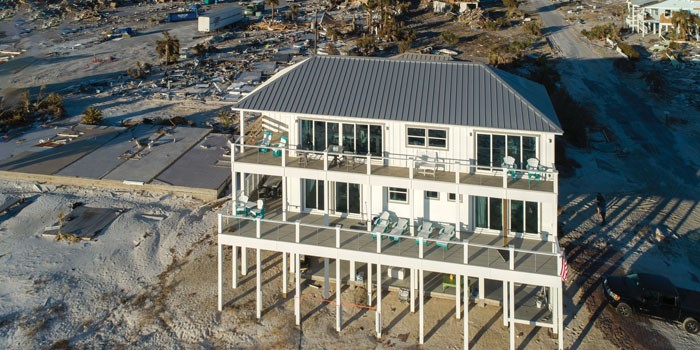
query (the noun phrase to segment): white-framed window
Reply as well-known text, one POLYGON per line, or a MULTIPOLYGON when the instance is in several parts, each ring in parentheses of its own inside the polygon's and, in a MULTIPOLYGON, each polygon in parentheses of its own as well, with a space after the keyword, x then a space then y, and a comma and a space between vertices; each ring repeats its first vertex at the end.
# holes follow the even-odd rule
POLYGON ((447 129, 418 127, 407 127, 407 144, 409 147, 428 148, 447 149, 447 129))
MULTIPOLYGON (((456 193, 448 193, 447 201, 448 200, 450 202, 455 202, 456 200, 456 193)), ((460 203, 463 202, 463 195, 460 194, 459 199, 460 203)))
POLYGON ((435 191, 425 191, 425 198, 428 199, 435 200, 439 200, 439 192, 435 191))
POLYGON ((514 158, 517 168, 522 168, 529 158, 538 158, 537 141, 537 136, 504 135, 477 133, 477 165, 485 167, 501 167, 505 156, 510 156, 514 158))
POLYGON ((388 193, 389 201, 393 202, 404 203, 408 203, 408 193, 407 189, 403 188, 389 187, 388 189, 388 193))

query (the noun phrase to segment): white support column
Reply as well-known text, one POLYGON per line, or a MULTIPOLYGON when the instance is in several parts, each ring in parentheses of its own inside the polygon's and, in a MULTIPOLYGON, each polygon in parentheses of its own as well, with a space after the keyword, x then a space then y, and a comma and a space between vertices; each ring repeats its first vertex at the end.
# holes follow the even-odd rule
POLYGON ((514 310, 515 306, 514 291, 515 287, 513 282, 509 282, 509 310, 510 332, 510 349, 515 350, 515 325, 514 318, 515 320, 514 310))
POLYGON ((247 274, 247 248, 242 246, 241 249, 241 274, 242 276, 246 276, 247 274))
POLYGON ((508 283, 507 281, 503 281, 502 289, 503 293, 502 309, 503 317, 502 315, 503 321, 503 327, 508 326, 508 283))
MULTIPOLYGON (((329 186, 329 182, 326 178, 324 181, 324 225, 327 226, 329 225, 329 199, 330 193, 329 186)), ((326 177, 327 179, 328 174, 326 171, 326 177)), ((323 158, 327 160, 327 156, 323 158)))
POLYGON ((326 301, 329 297, 329 258, 324 258, 324 280, 323 293, 323 297, 326 301))
POLYGON ((559 288, 557 288, 557 302, 558 324, 559 331, 558 336, 558 346, 559 350, 563 350, 564 346, 564 341, 563 337, 564 333, 563 316, 563 285, 559 288))
POLYGON ((349 263, 349 280, 354 282, 355 280, 356 282, 356 270, 355 261, 353 260, 352 259, 349 263))
POLYGON ((232 288, 235 289, 237 288, 237 282, 238 268, 237 264, 238 256, 238 247, 233 245, 232 250, 232 288))
MULTIPOLYGON (((286 176, 283 176, 282 179, 282 219, 283 221, 287 221, 288 204, 287 201, 287 180, 286 176)), ((286 154, 286 150, 282 149, 283 154, 286 154)))
POLYGON ((335 290, 336 296, 336 329, 339 333, 341 331, 342 319, 341 292, 341 272, 340 268, 341 264, 341 260, 336 258, 336 292, 335 290))
POLYGON ((463 291, 464 307, 463 313, 464 315, 463 319, 464 335, 464 349, 467 350, 469 349, 469 329, 468 325, 469 297, 470 293, 469 288, 469 278, 465 274, 464 279, 465 283, 463 291))
POLYGON ((218 311, 222 311, 223 305, 223 245, 219 243, 218 246, 218 279, 217 284, 218 290, 217 301, 218 311))
POLYGON ((289 272, 291 273, 295 273, 295 265, 296 267, 295 260, 294 260, 296 255, 295 253, 289 253, 289 272))
POLYGON ((241 144, 244 144, 245 130, 245 112, 241 111, 240 110, 239 125, 239 131, 241 144))
POLYGON ((423 345, 424 341, 424 271, 421 269, 419 269, 419 344, 423 345))
POLYGON ((367 187, 368 195, 366 202, 367 204, 367 230, 370 231, 372 230, 372 217, 373 213, 372 198, 372 188, 370 180, 369 176, 367 181, 368 185, 367 187))
POLYGON ((410 269, 409 291, 410 305, 410 311, 411 313, 415 313, 415 283, 416 275, 415 277, 416 270, 414 269, 410 269))
POLYGON ((261 278, 261 253, 260 249, 256 249, 256 316, 258 320, 261 318, 262 308, 262 301, 261 278))
POLYGON ((381 339, 382 329, 382 279, 381 264, 377 264, 377 306, 375 320, 375 329, 377 330, 376 335, 377 333, 377 339, 381 339))
POLYGON ((559 306, 557 299, 558 295, 556 288, 551 288, 550 286, 549 291, 550 291, 549 296, 549 302, 551 307, 553 327, 552 331, 555 335, 559 333, 558 306, 559 306))
POLYGON ((368 306, 372 306, 372 264, 368 262, 367 267, 367 294, 368 292, 367 299, 367 304, 368 306))
POLYGON ((485 305, 485 281, 483 277, 479 277, 478 280, 478 291, 479 305, 482 307, 486 306, 485 305))
POLYGON ((461 315, 461 275, 457 274, 456 277, 456 292, 455 297, 456 315, 456 319, 460 319, 461 315))
POLYGON ((295 309, 296 325, 299 326, 301 321, 301 292, 300 285, 301 287, 300 278, 301 277, 300 270, 300 254, 294 254, 295 276, 295 309))
POLYGON ((408 199, 410 204, 410 218, 409 231, 411 235, 411 236, 415 236, 415 220, 414 203, 416 198, 417 197, 413 194, 418 191, 412 190, 407 192, 408 199))
POLYGON ((282 284, 282 295, 285 299, 287 296, 287 283, 288 285, 287 276, 288 275, 287 268, 287 254, 286 252, 282 252, 283 267, 281 272, 282 272, 283 281, 282 284))

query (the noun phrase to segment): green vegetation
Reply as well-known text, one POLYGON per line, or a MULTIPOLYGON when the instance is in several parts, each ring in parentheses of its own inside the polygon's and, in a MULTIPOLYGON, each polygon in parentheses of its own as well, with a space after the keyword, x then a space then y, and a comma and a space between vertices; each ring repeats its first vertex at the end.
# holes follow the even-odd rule
POLYGON ((43 85, 34 99, 31 98, 29 91, 25 91, 21 93, 20 100, 14 107, 0 110, 0 131, 5 132, 14 128, 25 126, 38 121, 48 121, 62 118, 65 114, 62 98, 58 93, 51 93, 44 97, 45 89, 43 85))
POLYGON ((519 4, 518 0, 503 0, 503 4, 509 8, 512 9, 518 8, 519 4))
POLYGON ((529 21, 524 24, 523 27, 524 32, 535 36, 540 36, 541 34, 541 27, 538 21, 529 21))
POLYGON ((103 112, 100 110, 93 107, 90 107, 83 112, 83 116, 81 120, 81 123, 88 125, 101 125, 103 121, 103 117, 102 116, 103 112))
POLYGON ((175 37, 170 35, 168 31, 164 31, 163 33, 164 39, 156 41, 156 51, 160 59, 165 59, 165 64, 168 65, 175 63, 177 63, 179 56, 180 49, 180 45, 179 40, 175 37))
POLYGON ((444 42, 449 45, 454 45, 458 43, 459 41, 459 37, 458 37, 453 33, 449 31, 445 31, 440 34, 440 39, 444 42))
POLYGON ((618 42, 617 45, 619 47, 623 54, 625 54, 629 59, 634 61, 639 60, 640 56, 640 53, 633 47, 623 42, 618 42))
POLYGON ((679 11, 673 12, 671 20, 672 20, 672 23, 676 30, 673 34, 674 37, 680 40, 694 40, 696 35, 700 29, 700 16, 693 14, 686 10, 679 11))
POLYGON ((603 40, 606 38, 615 39, 619 38, 620 29, 611 23, 612 24, 601 25, 595 26, 589 31, 585 29, 581 31, 582 35, 583 35, 590 40, 603 40))

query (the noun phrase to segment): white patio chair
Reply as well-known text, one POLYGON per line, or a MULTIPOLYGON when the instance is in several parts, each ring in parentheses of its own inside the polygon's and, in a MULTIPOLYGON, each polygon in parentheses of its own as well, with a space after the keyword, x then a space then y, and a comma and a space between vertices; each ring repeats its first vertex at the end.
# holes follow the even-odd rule
POLYGON ((235 204, 235 214, 238 215, 243 214, 241 215, 246 215, 246 206, 248 202, 248 196, 244 194, 241 194, 238 198, 235 204))
MULTIPOLYGON (((438 235, 437 239, 441 241, 449 241, 453 239, 455 235, 455 227, 452 225, 443 225, 438 234, 438 235)), ((448 247, 448 243, 446 242, 437 242, 436 245, 443 248, 447 249, 448 247)))
MULTIPOLYGON (((423 244, 427 245, 428 242, 424 240, 431 237, 434 229, 434 225, 432 222, 424 220, 420 225, 418 233, 416 234, 416 238, 422 238, 424 239, 423 244)), ((416 239, 416 243, 420 243, 420 239, 416 239)))
POLYGON ((502 161, 501 167, 505 169, 504 171, 505 171, 514 178, 516 177, 516 170, 515 172, 516 167, 515 158, 511 156, 507 156, 503 158, 503 163, 502 161))
POLYGON ((529 158, 527 161, 526 169, 528 173, 528 184, 534 179, 535 181, 536 179, 539 184, 542 176, 542 170, 539 164, 539 160, 536 158, 529 158))
POLYGON ((389 235, 391 235, 390 239, 394 241, 398 241, 401 239, 397 236, 401 236, 405 234, 408 228, 409 224, 409 220, 404 218, 399 218, 396 224, 389 233, 389 235))

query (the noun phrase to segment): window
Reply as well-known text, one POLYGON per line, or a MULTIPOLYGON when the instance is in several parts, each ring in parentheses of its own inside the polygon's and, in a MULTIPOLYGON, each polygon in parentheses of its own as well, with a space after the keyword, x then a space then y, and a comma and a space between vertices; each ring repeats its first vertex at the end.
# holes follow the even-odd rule
POLYGON ((422 128, 416 127, 407 127, 407 145, 414 147, 423 147, 434 148, 447 149, 447 129, 442 129, 422 128))
POLYGON ((319 180, 307 179, 303 180, 304 185, 305 209, 311 209, 324 210, 324 182, 319 180))
MULTIPOLYGON (((455 202, 456 200, 456 193, 448 193, 448 201, 455 202)), ((463 197, 461 194, 459 197, 461 202, 463 201, 463 197)))
MULTIPOLYGON (((539 207, 537 202, 510 200, 510 230, 515 233, 531 233, 535 234, 539 232, 539 207)), ((481 228, 486 228, 496 230, 501 230, 503 225, 503 200, 499 198, 475 197, 475 226, 481 228)))
POLYGON ((427 199, 431 199, 435 200, 439 199, 439 192, 433 191, 425 191, 425 198, 427 199))
POLYGON ((315 120, 310 120, 300 119, 300 143, 303 149, 321 152, 325 151, 329 145, 342 145, 344 149, 362 155, 369 153, 375 156, 381 156, 383 151, 383 126, 377 125, 330 122, 315 120))
POLYGON ((390 188, 388 190, 389 200, 395 202, 408 203, 408 198, 407 189, 403 188, 388 187, 390 188))
POLYGON ((509 156, 514 157, 517 168, 523 168, 527 163, 527 159, 533 158, 537 158, 537 138, 533 136, 500 135, 482 134, 477 134, 477 165, 484 167, 501 167, 504 157, 509 156))

